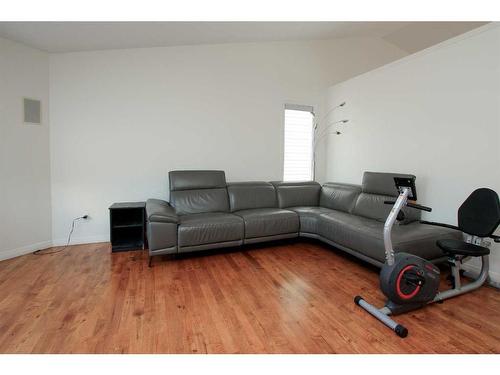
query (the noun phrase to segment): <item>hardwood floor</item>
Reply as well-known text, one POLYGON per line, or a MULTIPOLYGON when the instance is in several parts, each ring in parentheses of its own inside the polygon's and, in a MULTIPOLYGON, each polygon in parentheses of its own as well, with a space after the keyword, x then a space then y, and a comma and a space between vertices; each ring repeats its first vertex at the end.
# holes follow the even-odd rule
POLYGON ((177 260, 155 258, 152 269, 147 267, 147 253, 143 251, 111 254, 109 243, 73 246, 57 254, 39 256, 28 255, 0 262, 0 353, 500 353, 500 292, 490 287, 398 317, 398 321, 410 328, 410 336, 402 340, 354 304, 353 297, 358 293, 377 305, 383 304, 383 296, 378 287, 378 275, 375 269, 327 246, 316 242, 301 241, 246 248, 242 250, 183 257, 177 260))

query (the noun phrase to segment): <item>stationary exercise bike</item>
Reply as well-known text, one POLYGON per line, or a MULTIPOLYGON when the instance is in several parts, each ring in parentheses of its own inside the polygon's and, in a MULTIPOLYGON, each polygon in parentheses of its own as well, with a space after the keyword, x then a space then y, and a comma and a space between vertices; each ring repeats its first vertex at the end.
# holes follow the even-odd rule
POLYGON ((489 267, 489 243, 484 239, 488 237, 500 243, 500 237, 492 234, 500 223, 500 202, 497 193, 491 189, 483 188, 477 189, 463 202, 458 211, 458 226, 426 221, 420 223, 458 230, 466 234, 466 241, 451 239, 438 240, 437 245, 448 258, 451 269, 452 289, 439 292, 440 276, 440 270, 435 264, 420 257, 402 252, 395 253, 392 246, 391 235, 392 228, 397 219, 403 215, 401 209, 405 206, 430 212, 431 208, 413 203, 417 198, 414 178, 394 178, 396 186, 400 194, 396 201, 385 201, 384 203, 394 205, 386 220, 384 227, 384 241, 386 260, 380 272, 380 288, 388 299, 384 307, 379 309, 368 303, 360 295, 354 298, 355 303, 364 309, 391 329, 399 336, 405 338, 408 334, 408 329, 392 319, 389 315, 397 315, 420 308, 428 304, 442 301, 475 290, 482 286, 487 279, 489 267), (478 277, 465 285, 461 284, 461 264, 467 257, 481 257, 481 270, 478 277))

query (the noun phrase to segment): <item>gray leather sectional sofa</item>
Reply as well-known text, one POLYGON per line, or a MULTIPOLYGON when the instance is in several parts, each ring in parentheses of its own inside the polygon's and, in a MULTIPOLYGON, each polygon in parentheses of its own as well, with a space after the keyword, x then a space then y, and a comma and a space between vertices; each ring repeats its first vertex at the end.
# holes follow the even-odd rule
MULTIPOLYGON (((146 206, 149 255, 175 254, 255 243, 301 236, 318 239, 377 266, 381 266, 384 261, 383 224, 392 206, 382 203, 398 195, 392 177, 405 175, 385 173, 365 172, 361 186, 341 183, 327 183, 322 186, 315 182, 250 182, 226 183, 224 171, 173 171, 169 173, 170 189, 170 203, 156 199, 148 200, 146 206)), ((393 244, 395 249, 418 255, 430 260, 443 258, 441 250, 435 245, 436 240, 443 238, 455 238, 458 234, 454 230, 420 224, 420 211, 408 208, 404 208, 404 218, 393 230, 393 244)))

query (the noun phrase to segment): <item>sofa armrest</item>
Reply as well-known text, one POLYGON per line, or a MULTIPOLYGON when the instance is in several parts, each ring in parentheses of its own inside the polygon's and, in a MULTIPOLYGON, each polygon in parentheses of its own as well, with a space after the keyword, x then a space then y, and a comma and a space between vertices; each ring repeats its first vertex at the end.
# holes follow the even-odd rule
POLYGON ((146 214, 148 222, 153 222, 170 223, 174 224, 178 223, 178 216, 176 213, 174 208, 167 202, 162 200, 156 199, 148 199, 146 203, 146 214))

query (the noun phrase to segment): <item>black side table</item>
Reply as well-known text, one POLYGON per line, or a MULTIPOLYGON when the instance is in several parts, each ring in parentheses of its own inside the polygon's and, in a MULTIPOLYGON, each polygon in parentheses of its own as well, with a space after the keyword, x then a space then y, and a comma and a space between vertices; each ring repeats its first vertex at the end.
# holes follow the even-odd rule
POLYGON ((121 203, 115 203, 109 207, 110 213, 110 235, 112 250, 112 252, 143 249, 145 248, 146 223, 145 216, 145 202, 125 202, 121 203))

